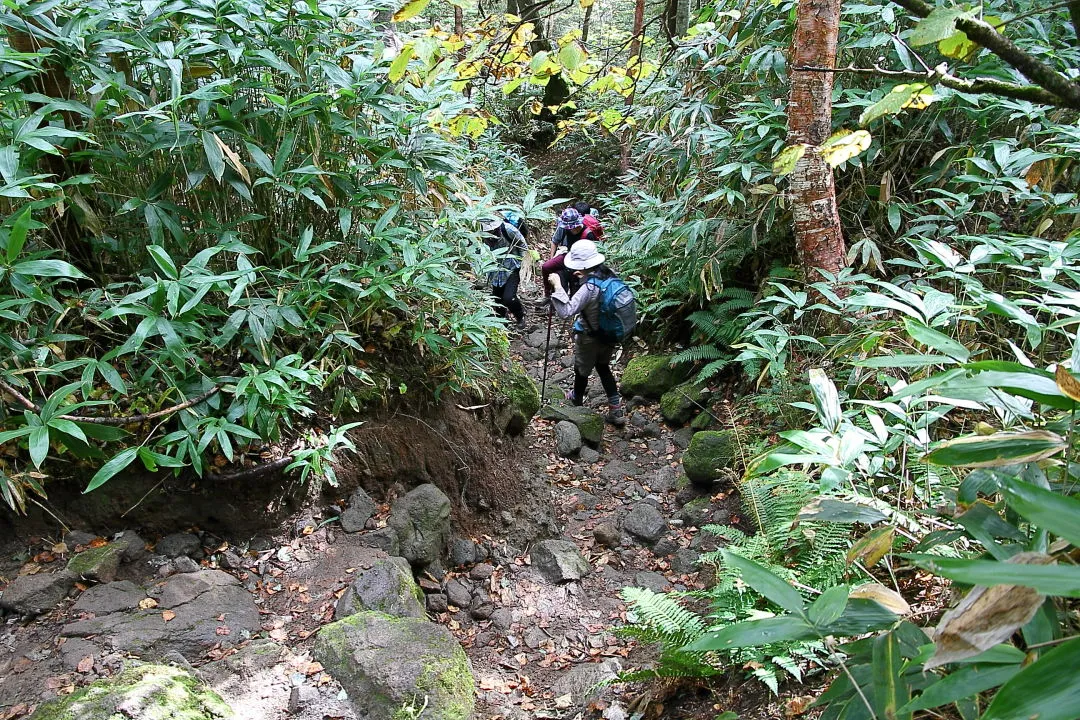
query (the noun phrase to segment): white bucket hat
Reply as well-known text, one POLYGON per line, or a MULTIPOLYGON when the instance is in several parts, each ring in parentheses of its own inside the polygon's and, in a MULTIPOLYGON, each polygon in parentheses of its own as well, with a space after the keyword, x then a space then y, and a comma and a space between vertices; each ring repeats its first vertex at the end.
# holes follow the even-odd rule
POLYGON ((595 242, 587 240, 581 240, 574 243, 566 257, 564 263, 567 268, 574 270, 585 270, 598 266, 604 262, 605 256, 598 252, 595 242))

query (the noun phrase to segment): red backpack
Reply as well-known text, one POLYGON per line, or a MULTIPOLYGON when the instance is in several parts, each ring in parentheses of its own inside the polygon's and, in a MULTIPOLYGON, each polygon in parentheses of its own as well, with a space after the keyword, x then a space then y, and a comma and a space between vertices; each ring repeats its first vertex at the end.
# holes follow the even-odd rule
POLYGON ((583 223, 586 229, 592 232, 592 233, 598 241, 604 239, 604 233, 602 225, 597 217, 590 214, 583 215, 583 223))

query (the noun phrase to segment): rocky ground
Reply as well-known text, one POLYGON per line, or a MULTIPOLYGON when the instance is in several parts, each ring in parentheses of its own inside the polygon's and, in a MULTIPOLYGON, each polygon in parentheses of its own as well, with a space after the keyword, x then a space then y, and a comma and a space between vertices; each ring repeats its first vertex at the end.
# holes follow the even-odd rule
MULTIPOLYGON (((681 458, 695 431, 681 425, 697 416, 700 389, 689 387, 665 398, 662 415, 658 391, 628 377, 630 388, 654 395, 630 398, 626 427, 605 426, 596 414, 556 406, 541 411, 518 440, 528 491, 551 497, 523 498, 518 507, 555 507, 555 518, 523 518, 504 510, 487 534, 470 537, 450 529, 450 500, 434 485, 424 484, 385 504, 358 489, 337 510, 303 514, 277 534, 241 542, 185 529, 161 538, 142 538, 130 532, 104 537, 81 533, 27 540, 5 547, 0 574, 11 580, 0 601, 9 616, 0 630, 0 720, 27 716, 49 698, 81 697, 87 684, 116 675, 130 658, 150 659, 185 670, 213 688, 239 717, 270 720, 383 717, 354 696, 376 694, 371 678, 383 673, 391 695, 403 677, 422 686, 435 663, 440 674, 430 693, 437 707, 457 708, 464 685, 454 651, 429 661, 424 650, 461 643, 475 676, 475 717, 487 719, 660 717, 664 698, 618 682, 596 689, 621 671, 648 664, 649 648, 638 648, 613 631, 627 623, 627 608, 619 593, 627 586, 685 590, 703 585, 696 558, 709 539, 697 528, 706 523, 739 524, 737 495, 722 481, 705 492, 685 480, 681 458), (357 678, 343 667, 370 664, 369 677, 357 678), (545 528, 542 539, 515 530, 517 525, 545 528), (337 619, 334 632, 318 630, 337 619), (353 650, 383 646, 382 653, 353 650), (400 620, 385 623, 381 612, 400 620), (353 689, 353 703, 342 684, 353 689)), ((572 376, 566 327, 555 323, 549 358, 547 398, 561 398, 572 376)), ((515 353, 539 386, 547 327, 543 313, 515 343, 515 353)), ((459 711, 417 707, 413 716, 453 720, 459 711)), ((645 374, 665 388, 676 382, 654 366, 645 374)), ((176 679, 163 670, 151 678, 164 692, 176 679)), ((714 698, 703 707, 717 714, 731 708, 714 698)), ((604 412, 598 383, 589 395, 604 412)))

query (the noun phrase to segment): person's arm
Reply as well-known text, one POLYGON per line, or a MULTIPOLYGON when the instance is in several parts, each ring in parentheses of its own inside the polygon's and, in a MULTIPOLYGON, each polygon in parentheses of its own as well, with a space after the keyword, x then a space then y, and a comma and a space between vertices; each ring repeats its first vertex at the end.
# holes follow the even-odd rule
POLYGON ((563 287, 558 273, 552 273, 547 277, 554 289, 551 298, 553 308, 560 318, 568 318, 580 312, 596 295, 600 290, 594 283, 584 282, 571 299, 563 287))
POLYGON ((527 247, 527 244, 524 237, 520 231, 510 223, 504 223, 503 227, 507 237, 508 243, 508 251, 510 255, 520 258, 524 253, 527 247))

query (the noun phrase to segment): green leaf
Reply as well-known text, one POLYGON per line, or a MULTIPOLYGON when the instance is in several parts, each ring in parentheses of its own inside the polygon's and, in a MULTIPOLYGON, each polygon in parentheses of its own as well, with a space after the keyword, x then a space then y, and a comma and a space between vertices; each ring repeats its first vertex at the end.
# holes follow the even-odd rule
POLYGON ((1037 661, 1025 667, 1001 687, 982 716, 982 720, 1015 720, 1019 718, 1045 720, 1075 720, 1080 703, 1080 674, 1076 671, 1080 663, 1080 638, 1075 638, 1043 654, 1037 661))
POLYGON ((396 83, 403 78, 408 66, 409 62, 414 55, 415 49, 413 44, 409 43, 404 46, 391 64, 388 73, 388 78, 392 83, 396 83))
POLYGON ((845 584, 826 589, 810 606, 808 612, 809 621, 818 629, 824 629, 839 619, 843 614, 847 606, 849 589, 845 584))
POLYGON ((57 277, 74 279, 87 277, 74 266, 67 262, 59 260, 33 260, 14 264, 11 269, 14 274, 26 276, 47 277, 57 277))
POLYGON ((904 667, 904 659, 901 654, 899 642, 895 633, 889 632, 874 638, 872 650, 872 703, 879 718, 887 718, 891 720, 902 720, 911 716, 907 714, 898 713, 898 709, 908 702, 910 690, 905 679, 901 677, 904 667))
POLYGON ((814 638, 818 635, 813 628, 800 618, 788 615, 736 623, 717 631, 706 632, 702 637, 682 649, 688 652, 700 652, 758 646, 779 642, 814 638))
POLYGON ((947 365, 952 364, 956 361, 947 356, 937 355, 898 354, 874 357, 852 363, 852 365, 859 367, 878 368, 920 368, 938 365, 947 365))
POLYGON ((929 686, 917 697, 902 708, 900 712, 907 713, 934 708, 971 697, 1003 684, 1009 680, 1019 672, 1020 664, 1009 665, 970 665, 960 668, 929 686))
POLYGON ((721 552, 725 565, 736 569, 740 572, 742 580, 759 593, 771 601, 790 612, 801 615, 804 611, 804 603, 802 597, 791 585, 762 566, 733 552, 722 548, 721 552))
POLYGON ((48 421, 48 426, 73 437, 85 443, 88 443, 87 437, 82 430, 79 425, 72 421, 60 418, 55 418, 48 421))
POLYGON ((864 126, 881 117, 895 115, 907 108, 922 109, 938 99, 929 85, 925 83, 899 84, 883 97, 861 113, 858 122, 864 126))
POLYGON ((205 130, 200 132, 201 139, 205 155, 211 172, 217 181, 221 181, 225 168, 225 160, 223 152, 213 133, 205 130))
POLYGON ((1003 489, 1006 498, 1012 509, 1039 527, 1067 540, 1075 546, 1080 548, 1080 500, 1041 488, 1014 478, 1010 478, 1003 489))
POLYGON ((942 55, 963 61, 971 59, 975 53, 979 50, 980 46, 969 38, 963 31, 956 31, 951 35, 943 39, 938 42, 938 50, 942 55))
POLYGON ((992 435, 963 437, 945 442, 923 457, 925 461, 941 466, 983 468, 1042 460, 1059 453, 1065 449, 1065 439, 1055 433, 1044 431, 1000 432, 992 435))
POLYGON ((30 457, 35 467, 40 468, 49 453, 50 448, 48 427, 42 425, 38 425, 30 432, 29 441, 29 449, 30 457))
POLYGON ((15 219, 9 232, 7 240, 7 248, 6 253, 8 262, 13 263, 15 259, 21 252, 26 239, 31 221, 31 211, 28 205, 15 219))
POLYGON ((162 272, 164 274, 171 279, 178 279, 179 275, 177 268, 167 251, 162 247, 158 245, 150 245, 147 249, 153 261, 162 272))
POLYGON ((14 430, 0 432, 0 446, 10 441, 30 434, 33 430, 34 426, 25 425, 14 430))
POLYGON ((795 144, 783 148, 773 161, 772 170, 775 175, 779 176, 783 176, 791 173, 799 161, 806 153, 808 146, 804 144, 795 144))
POLYGON ((809 381, 817 413, 824 427, 831 432, 836 433, 839 429, 843 415, 838 393, 836 387, 824 371, 818 368, 810 368, 809 373, 809 381))
POLYGON ((912 338, 934 350, 961 362, 967 362, 970 356, 970 351, 963 345, 954 339, 915 320, 908 318, 903 320, 905 329, 912 338))
POLYGON ((921 554, 905 554, 904 556, 923 568, 947 578, 972 585, 991 586, 1001 584, 1021 585, 1034 588, 1045 595, 1068 597, 1080 597, 1080 567, 1068 565, 1044 565, 1016 564, 985 560, 950 558, 921 554))
POLYGON ((572 71, 577 69, 586 58, 586 52, 575 42, 571 42, 559 50, 558 57, 560 64, 567 69, 572 71))
POLYGON ((969 19, 974 18, 982 7, 969 8, 963 5, 949 7, 937 7, 928 15, 920 21, 908 37, 908 41, 911 45, 916 47, 938 42, 952 36, 956 31, 956 20, 961 19, 969 19))
POLYGON ((886 515, 879 510, 868 505, 822 497, 814 500, 799 511, 798 520, 803 521, 811 520, 823 522, 846 523, 860 523, 871 524, 886 519, 886 515))
POLYGON ((400 9, 396 11, 392 17, 393 22, 402 22, 410 19, 420 14, 429 4, 430 0, 408 0, 400 9))
POLYGON ((122 451, 103 465, 95 474, 86 488, 83 493, 88 493, 96 489, 120 472, 133 462, 137 455, 139 447, 131 447, 122 451))

